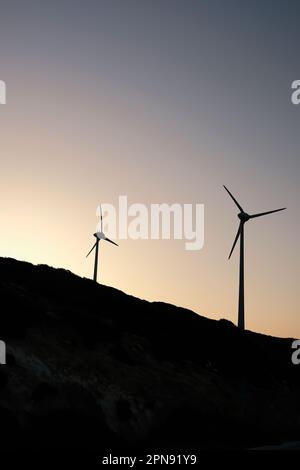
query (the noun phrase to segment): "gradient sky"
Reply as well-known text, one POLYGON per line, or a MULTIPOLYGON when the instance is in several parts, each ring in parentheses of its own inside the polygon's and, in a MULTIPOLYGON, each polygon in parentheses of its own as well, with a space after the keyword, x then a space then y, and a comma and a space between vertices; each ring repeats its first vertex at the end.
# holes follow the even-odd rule
POLYGON ((205 247, 201 252, 185 252, 181 241, 121 241, 119 249, 107 244, 101 254, 102 282, 148 300, 162 300, 186 307, 211 318, 237 321, 238 251, 229 262, 227 257, 237 229, 236 208, 221 186, 226 183, 248 211, 258 212, 288 206, 288 211, 254 221, 246 225, 246 325, 249 329, 279 336, 300 337, 299 294, 299 186, 300 108, 291 104, 291 82, 300 78, 298 51, 300 8, 298 1, 107 0, 11 1, 0 5, 0 78, 8 84, 8 104, 0 107, 1 157, 0 189, 1 195, 1 255, 69 269, 80 275, 90 277, 94 260, 85 256, 91 245, 97 221, 95 211, 100 202, 117 202, 119 194, 127 194, 130 203, 204 203, 206 212, 205 247))

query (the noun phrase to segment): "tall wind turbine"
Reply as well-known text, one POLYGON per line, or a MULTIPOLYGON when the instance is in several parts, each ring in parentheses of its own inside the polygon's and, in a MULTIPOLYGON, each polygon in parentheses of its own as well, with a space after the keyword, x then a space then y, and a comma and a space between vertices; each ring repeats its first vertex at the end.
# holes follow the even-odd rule
POLYGON ((107 238, 103 232, 103 220, 102 209, 100 205, 101 221, 101 226, 100 224, 101 231, 94 234, 94 236, 96 239, 96 241, 94 245, 86 257, 87 257, 91 254, 94 249, 96 249, 95 254, 94 271, 94 275, 93 280, 97 283, 98 267, 99 247, 100 241, 103 240, 108 242, 116 246, 120 246, 114 242, 108 238, 107 238))
POLYGON ((252 219, 256 218, 277 212, 285 210, 287 208, 283 208, 261 213, 257 213, 252 215, 247 214, 238 202, 225 185, 224 187, 225 189, 233 200, 236 205, 240 211, 238 215, 240 222, 236 237, 229 255, 229 260, 239 239, 240 241, 240 261, 239 284, 239 293, 238 316, 238 327, 242 329, 246 328, 245 327, 244 308, 244 226, 246 222, 252 219))

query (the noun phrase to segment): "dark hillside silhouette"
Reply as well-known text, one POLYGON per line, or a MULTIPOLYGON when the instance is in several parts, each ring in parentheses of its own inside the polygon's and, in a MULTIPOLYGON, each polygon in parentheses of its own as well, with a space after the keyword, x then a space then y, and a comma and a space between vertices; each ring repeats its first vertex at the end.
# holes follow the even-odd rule
POLYGON ((218 448, 243 448, 299 440, 300 428, 300 372, 291 362, 291 340, 278 339, 241 330, 228 321, 213 321, 185 309, 162 303, 150 303, 127 295, 117 290, 77 276, 65 270, 0 258, 0 339, 6 340, 8 349, 8 365, 0 367, 0 419, 4 430, 3 447, 83 447, 106 448, 131 447, 160 449, 182 447, 187 449, 218 448))

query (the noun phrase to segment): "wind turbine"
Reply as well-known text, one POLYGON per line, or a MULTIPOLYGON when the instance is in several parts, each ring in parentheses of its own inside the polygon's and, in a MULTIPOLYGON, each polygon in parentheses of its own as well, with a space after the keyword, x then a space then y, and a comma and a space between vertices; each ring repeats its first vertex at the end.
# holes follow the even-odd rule
POLYGON ((94 236, 96 239, 96 241, 94 245, 86 257, 87 257, 91 254, 94 249, 96 249, 95 254, 94 271, 94 275, 93 280, 97 283, 98 267, 99 247, 100 241, 103 240, 108 242, 116 246, 120 246, 114 242, 108 238, 107 238, 103 232, 103 219, 102 208, 100 204, 101 223, 100 227, 101 231, 94 234, 94 236))
POLYGON ((251 215, 245 212, 241 206, 235 198, 227 188, 228 187, 224 186, 225 189, 233 200, 236 205, 240 211, 238 215, 240 222, 238 230, 231 250, 228 259, 230 259, 232 254, 239 239, 240 239, 240 261, 239 284, 239 293, 238 316, 238 327, 242 329, 246 328, 245 327, 244 310, 244 226, 246 222, 252 219, 256 218, 277 212, 285 210, 285 208, 278 209, 266 212, 258 213, 251 215))

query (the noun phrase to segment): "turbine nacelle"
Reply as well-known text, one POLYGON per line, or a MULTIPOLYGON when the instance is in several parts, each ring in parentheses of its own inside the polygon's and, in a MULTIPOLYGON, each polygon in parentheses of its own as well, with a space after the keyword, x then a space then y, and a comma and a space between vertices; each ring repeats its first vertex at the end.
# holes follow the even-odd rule
POLYGON ((96 232, 95 234, 94 232, 94 237, 98 239, 99 240, 105 240, 106 238, 105 234, 102 232, 96 232))
POLYGON ((242 222, 244 223, 248 221, 251 217, 250 215, 244 212, 240 212, 238 215, 238 217, 241 221, 242 222))

